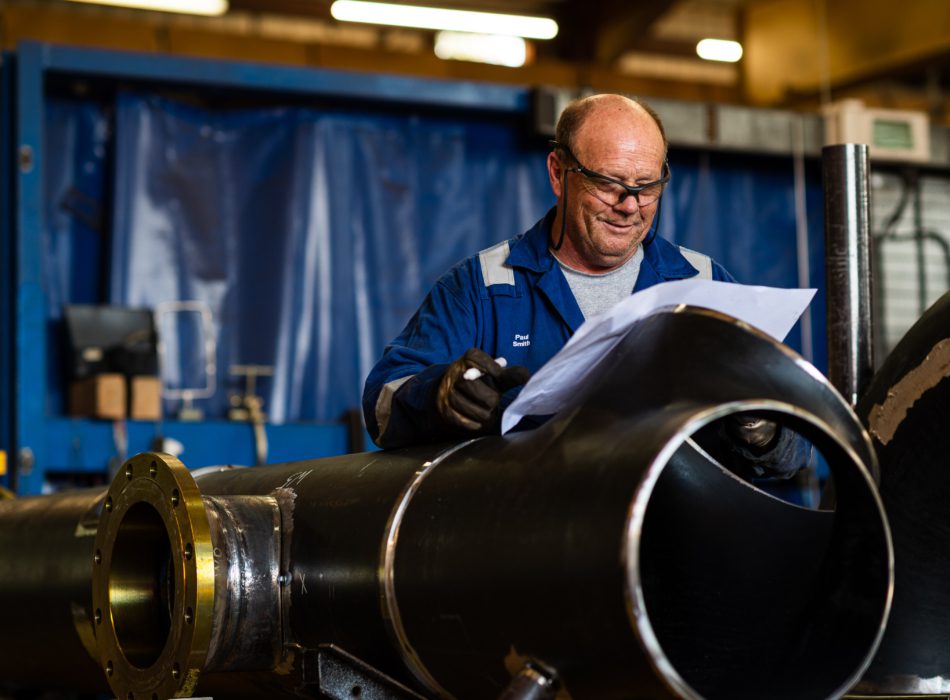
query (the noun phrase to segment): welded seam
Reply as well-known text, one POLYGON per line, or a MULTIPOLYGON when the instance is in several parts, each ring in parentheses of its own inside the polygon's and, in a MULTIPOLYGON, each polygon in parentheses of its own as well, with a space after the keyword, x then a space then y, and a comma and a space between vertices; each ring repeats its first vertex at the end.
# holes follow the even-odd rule
POLYGON ((380 564, 381 598, 383 617, 407 667, 420 682, 441 698, 450 700, 454 697, 438 683, 426 667, 410 642, 402 621, 395 589, 395 558, 399 534, 402 522, 411 500, 432 471, 449 456, 473 443, 477 439, 472 439, 451 447, 423 465, 422 469, 416 472, 412 480, 406 485, 389 518, 384 537, 380 564))

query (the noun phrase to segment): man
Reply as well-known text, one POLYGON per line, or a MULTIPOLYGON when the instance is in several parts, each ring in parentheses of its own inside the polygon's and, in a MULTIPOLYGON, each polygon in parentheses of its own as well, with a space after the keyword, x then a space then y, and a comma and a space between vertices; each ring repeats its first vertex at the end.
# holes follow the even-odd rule
MULTIPOLYGON (((547 163, 548 176, 558 204, 528 232, 490 248, 456 265, 440 278, 402 333, 391 343, 365 383, 363 406, 367 427, 378 446, 389 447, 497 432, 500 412, 520 386, 565 344, 585 319, 600 313, 632 293, 662 282, 695 277, 734 282, 734 278, 710 257, 673 245, 649 232, 659 212, 661 194, 670 177, 666 138, 660 119, 646 104, 618 95, 602 94, 575 101, 561 115, 547 163)), ((753 462, 765 454, 785 460, 786 443, 776 425, 749 415, 726 422, 728 435, 753 462)))

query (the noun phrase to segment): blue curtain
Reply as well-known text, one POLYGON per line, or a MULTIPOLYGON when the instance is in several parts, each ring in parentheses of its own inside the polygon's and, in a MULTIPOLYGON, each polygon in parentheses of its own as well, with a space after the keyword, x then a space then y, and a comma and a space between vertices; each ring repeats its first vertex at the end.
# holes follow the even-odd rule
POLYGON ((108 106, 88 99, 70 98, 51 98, 46 101, 43 144, 44 228, 39 233, 43 253, 42 260, 47 307, 47 331, 50 351, 46 353, 48 378, 47 409, 52 415, 62 414, 65 408, 64 393, 65 379, 64 366, 65 338, 62 320, 64 305, 101 303, 105 300, 106 256, 109 227, 109 181, 112 147, 112 119, 108 106))
MULTIPOLYGON (((474 121, 400 114, 383 116, 299 108, 216 111, 195 108, 151 95, 123 94, 116 107, 117 144, 111 291, 111 303, 153 307, 168 300, 199 300, 212 310, 218 344, 217 364, 223 379, 234 364, 260 364, 274 367, 274 377, 264 385, 267 411, 273 421, 336 420, 344 410, 358 406, 362 383, 386 342, 397 334, 436 277, 460 258, 528 227, 551 205, 542 153, 522 147, 515 127, 490 120, 474 121)), ((224 389, 204 406, 208 415, 220 415, 226 408, 224 389)), ((201 385, 202 379, 180 377, 179 385, 201 385)))
MULTIPOLYGON (((742 283, 788 288, 799 287, 793 158, 672 149, 670 158, 673 180, 663 199, 660 234, 669 240, 712 256, 722 264, 742 283)), ((819 290, 810 307, 813 334, 810 348, 802 348, 801 321, 791 331, 785 342, 798 351, 810 356, 813 363, 824 372, 827 366, 824 300, 823 196, 819 163, 810 161, 805 169, 804 188, 808 237, 810 286, 819 290)))
MULTIPOLYGON (((239 390, 240 382, 227 382, 233 364, 272 365, 275 375, 260 387, 272 421, 336 420, 344 410, 358 406, 363 379, 385 346, 401 329, 436 278, 462 257, 529 228, 553 203, 544 168, 545 150, 522 137, 520 124, 495 118, 410 112, 370 113, 336 107, 324 111, 304 108, 204 109, 149 94, 123 93, 110 108, 79 100, 52 100, 48 109, 45 169, 47 185, 46 273, 52 319, 66 302, 102 302, 150 307, 169 300, 202 300, 213 311, 219 390, 201 406, 209 417, 226 413, 228 389, 239 390)), ((670 158, 674 178, 663 199, 661 236, 714 256, 744 283, 790 287, 798 286, 792 161, 787 157, 752 156, 673 148, 670 158)), ((818 163, 808 163, 806 181, 812 286, 823 287, 822 198, 818 163)), ((196 351, 180 360, 173 382, 180 387, 203 383, 194 333, 181 333, 179 340, 196 351)), ((825 367, 823 298, 813 302, 815 364, 825 367)), ((788 342, 801 350, 797 329, 788 342)))
POLYGON ((49 318, 59 319, 65 303, 95 303, 102 299, 105 279, 103 253, 108 231, 107 189, 111 148, 111 115, 105 106, 87 100, 54 98, 47 101, 43 149, 44 156, 45 228, 42 234, 44 274, 49 318))

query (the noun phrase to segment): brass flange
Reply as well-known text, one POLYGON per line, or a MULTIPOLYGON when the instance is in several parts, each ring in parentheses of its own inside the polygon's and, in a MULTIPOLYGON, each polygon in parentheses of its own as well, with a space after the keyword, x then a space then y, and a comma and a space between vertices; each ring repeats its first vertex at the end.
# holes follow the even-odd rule
POLYGON ((92 597, 98 659, 114 694, 120 700, 156 700, 192 696, 208 655, 214 605, 214 560, 209 522, 198 486, 185 466, 175 456, 159 453, 142 453, 127 460, 111 485, 104 502, 94 550, 92 597))

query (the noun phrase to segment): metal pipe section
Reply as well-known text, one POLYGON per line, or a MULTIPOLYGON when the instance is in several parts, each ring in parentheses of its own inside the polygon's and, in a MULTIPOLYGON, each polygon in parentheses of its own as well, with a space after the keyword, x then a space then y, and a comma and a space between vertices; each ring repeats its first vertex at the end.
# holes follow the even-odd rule
MULTIPOLYGON (((133 456, 106 495, 94 546, 76 555, 89 557, 96 662, 115 696, 134 699, 193 695, 285 698, 313 692, 319 682, 320 652, 332 645, 394 690, 389 697, 414 697, 409 685, 428 698, 545 697, 556 688, 572 698, 803 699, 839 698, 862 674, 879 643, 890 606, 893 562, 888 527, 867 467, 875 458, 858 420, 822 375, 787 348, 731 318, 706 310, 681 307, 643 319, 599 365, 572 405, 537 430, 468 442, 207 473, 195 480, 172 456, 152 454, 133 456), (747 411, 761 411, 819 447, 837 483, 838 501, 834 511, 812 511, 780 501, 726 471, 698 446, 719 418, 747 411)), ((21 547, 25 565, 41 570, 50 552, 33 557, 21 547)))
POLYGON ((213 653, 206 663, 209 670, 221 671, 273 669, 279 661, 281 644, 280 573, 280 512, 277 499, 271 496, 247 496, 226 499, 208 496, 203 499, 211 528, 212 552, 214 560, 214 617, 209 648, 213 653))
POLYGON ((804 370, 805 363, 762 336, 724 322, 716 313, 693 311, 652 316, 639 324, 607 360, 576 404, 540 429, 503 440, 480 440, 430 464, 408 485, 393 514, 383 558, 384 611, 410 670, 433 697, 480 698, 496 696, 509 676, 531 659, 555 670, 571 697, 624 698, 632 691, 649 698, 835 698, 850 686, 870 659, 865 655, 882 631, 890 596, 888 539, 881 514, 873 488, 856 452, 870 457, 866 438, 855 431, 846 407, 830 386, 804 370), (687 439, 726 414, 762 410, 821 447, 839 488, 848 492, 834 512, 818 513, 781 503, 730 475, 695 451, 687 439), (708 365, 694 360, 699 352, 716 367, 709 382, 708 365))
POLYGON ((825 228, 828 358, 828 376, 833 384, 853 407, 863 394, 873 373, 873 356, 871 308, 869 158, 867 144, 841 144, 826 146, 822 149, 822 167, 825 201, 825 228))
POLYGON ((104 492, 100 489, 71 492, 54 496, 33 497, 0 501, 0 664, 0 689, 36 688, 39 681, 45 689, 67 690, 80 688, 95 692, 108 692, 106 678, 94 661, 95 641, 93 633, 90 588, 94 539, 104 492))
POLYGON ((950 293, 945 294, 908 331, 881 366, 856 410, 867 426, 880 461, 881 474, 880 491, 892 527, 896 557, 896 587, 892 613, 879 652, 858 688, 864 696, 886 697, 907 696, 946 697, 950 692, 950 623, 944 611, 950 608, 950 510, 945 503, 950 484, 947 456, 950 451, 950 307, 950 293))
POLYGON ((201 673, 270 671, 279 664, 283 640, 281 626, 281 514, 277 494, 228 497, 202 496, 190 472, 171 455, 145 454, 130 458, 106 494, 96 534, 92 573, 92 606, 98 660, 116 697, 176 697, 192 695, 201 673))

